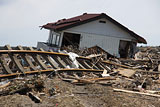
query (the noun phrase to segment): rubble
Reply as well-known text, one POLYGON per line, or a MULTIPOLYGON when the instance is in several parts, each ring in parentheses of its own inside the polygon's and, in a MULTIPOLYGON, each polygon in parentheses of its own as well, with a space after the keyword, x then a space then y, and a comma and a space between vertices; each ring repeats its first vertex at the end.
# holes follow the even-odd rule
MULTIPOLYGON (((102 56, 105 54, 93 54, 86 58, 85 56, 82 60, 77 59, 82 57, 77 55, 72 56, 72 62, 68 63, 68 67, 64 68, 52 69, 52 67, 48 67, 49 72, 44 72, 42 75, 43 70, 40 72, 36 71, 37 73, 33 73, 34 71, 30 71, 32 75, 20 75, 15 78, 9 78, 1 79, 0 86, 0 97, 5 96, 18 94, 28 96, 33 102, 38 103, 43 103, 46 98, 52 99, 52 98, 57 100, 64 97, 75 98, 82 98, 78 95, 87 95, 89 98, 89 94, 91 94, 94 88, 91 86, 101 87, 105 89, 101 94, 105 94, 105 90, 112 90, 114 94, 124 92, 129 94, 133 94, 133 96, 140 95, 159 98, 160 96, 160 83, 159 58, 160 56, 159 51, 159 47, 155 48, 147 47, 143 48, 139 47, 140 53, 139 52, 136 54, 134 59, 124 59, 112 57, 108 58, 102 56), (88 92, 78 91, 79 89, 75 87, 85 87, 88 89, 92 90, 91 92, 87 91, 88 92), (70 87, 65 87, 66 83, 70 87), (79 68, 82 66, 87 68, 79 68), (107 89, 105 87, 109 87, 107 89), (75 90, 72 88, 76 88, 75 90)), ((78 100, 76 100, 77 105, 84 105, 79 103, 77 104, 78 100)), ((12 69, 16 69, 14 67, 12 64, 12 69)), ((9 64, 11 66, 11 60, 9 64)), ((61 64, 65 67, 66 65, 61 64)))

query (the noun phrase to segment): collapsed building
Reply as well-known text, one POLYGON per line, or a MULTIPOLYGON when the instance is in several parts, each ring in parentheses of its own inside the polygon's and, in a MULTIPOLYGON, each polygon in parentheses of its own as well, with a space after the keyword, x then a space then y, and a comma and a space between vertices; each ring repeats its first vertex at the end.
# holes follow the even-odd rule
POLYGON ((147 44, 146 40, 142 37, 130 30, 126 27, 121 24, 104 13, 98 14, 90 14, 84 13, 84 14, 72 18, 59 20, 56 22, 43 25, 42 28, 48 29, 50 31, 48 40, 46 43, 42 42, 38 42, 37 47, 38 48, 42 48, 47 51, 50 49, 56 51, 66 46, 72 45, 75 46, 80 49, 93 47, 94 46, 98 46, 112 55, 123 58, 132 57, 136 51, 136 47, 137 43, 142 43, 147 44))

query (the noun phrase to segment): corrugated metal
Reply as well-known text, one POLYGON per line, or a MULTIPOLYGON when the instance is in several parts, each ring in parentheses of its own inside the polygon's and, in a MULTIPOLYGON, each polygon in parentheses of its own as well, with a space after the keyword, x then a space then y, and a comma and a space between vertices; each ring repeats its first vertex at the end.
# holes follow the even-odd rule
POLYGON ((75 32, 86 33, 90 34, 103 35, 113 37, 124 39, 129 39, 129 40, 133 39, 137 40, 135 38, 130 35, 130 34, 126 32, 122 29, 117 26, 104 18, 94 21, 90 22, 86 24, 81 25, 68 29, 68 31, 75 32), (107 22, 105 23, 99 23, 100 20, 103 20, 107 22))
POLYGON ((102 48, 111 54, 114 55, 118 56, 119 55, 118 53, 119 43, 120 39, 118 38, 104 36, 89 34, 82 34, 83 37, 80 43, 80 48, 91 47, 96 45, 102 48))

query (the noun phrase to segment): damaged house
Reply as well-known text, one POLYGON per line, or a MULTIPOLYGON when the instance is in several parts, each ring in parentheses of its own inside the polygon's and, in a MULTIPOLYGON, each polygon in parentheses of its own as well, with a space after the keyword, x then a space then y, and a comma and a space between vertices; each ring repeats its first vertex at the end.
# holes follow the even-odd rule
POLYGON ((124 58, 129 57, 131 57, 135 52, 137 43, 142 43, 147 44, 146 40, 142 37, 138 35, 121 24, 104 13, 98 14, 90 14, 84 13, 82 15, 67 19, 63 19, 59 20, 56 22, 47 24, 42 26, 42 28, 48 29, 50 31, 49 36, 47 43, 39 42, 38 43, 37 48, 42 48, 46 50, 52 49, 52 50, 56 51, 61 48, 65 46, 72 45, 76 46, 81 49, 85 48, 89 48, 94 46, 98 46, 109 53, 118 57, 124 58))

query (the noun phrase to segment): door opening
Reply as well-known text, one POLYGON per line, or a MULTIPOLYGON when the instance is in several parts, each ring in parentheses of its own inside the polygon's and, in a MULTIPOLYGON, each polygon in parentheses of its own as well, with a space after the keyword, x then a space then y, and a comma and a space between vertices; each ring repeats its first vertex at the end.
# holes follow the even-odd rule
POLYGON ((120 40, 119 47, 119 53, 121 58, 127 58, 129 53, 130 43, 130 41, 128 41, 120 40))
POLYGON ((72 33, 64 32, 63 37, 62 43, 61 47, 63 47, 71 45, 75 47, 79 48, 80 38, 81 35, 79 34, 72 33))

